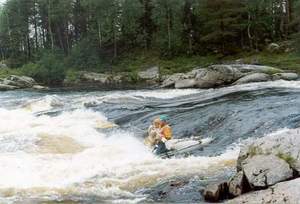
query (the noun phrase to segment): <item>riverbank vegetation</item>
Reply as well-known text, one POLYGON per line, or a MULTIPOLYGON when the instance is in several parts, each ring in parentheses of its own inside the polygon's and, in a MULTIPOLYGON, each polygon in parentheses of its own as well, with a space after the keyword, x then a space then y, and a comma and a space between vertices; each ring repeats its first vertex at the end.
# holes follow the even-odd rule
POLYGON ((103 0, 7 0, 0 10, 0 46, 1 58, 11 69, 0 70, 0 76, 11 72, 33 76, 36 80, 49 84, 59 84, 66 77, 76 77, 76 72, 81 70, 100 72, 134 72, 152 66, 160 66, 162 72, 167 74, 171 73, 188 71, 198 66, 204 66, 215 63, 226 62, 233 62, 238 59, 246 63, 256 63, 270 65, 285 69, 300 70, 300 25, 300 0, 200 0, 113 0, 109 1, 103 0), (266 52, 268 44, 276 43, 272 49, 266 52))

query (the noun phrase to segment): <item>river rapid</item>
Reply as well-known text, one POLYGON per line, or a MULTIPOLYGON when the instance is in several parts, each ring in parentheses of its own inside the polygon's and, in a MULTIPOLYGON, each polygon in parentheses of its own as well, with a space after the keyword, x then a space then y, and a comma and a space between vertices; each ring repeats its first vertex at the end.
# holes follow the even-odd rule
POLYGON ((76 91, 51 90, 47 92, 17 91, 0 93, 0 203, 90 203, 99 202, 108 203, 183 202, 204 202, 200 192, 208 183, 227 178, 234 173, 236 160, 242 142, 286 129, 292 129, 300 126, 300 82, 277 81, 233 86, 218 89, 200 90, 195 89, 179 90, 76 91), (175 138, 189 139, 195 135, 211 139, 211 143, 205 147, 171 159, 162 159, 153 155, 143 143, 144 132, 154 118, 161 114, 169 115, 175 138))

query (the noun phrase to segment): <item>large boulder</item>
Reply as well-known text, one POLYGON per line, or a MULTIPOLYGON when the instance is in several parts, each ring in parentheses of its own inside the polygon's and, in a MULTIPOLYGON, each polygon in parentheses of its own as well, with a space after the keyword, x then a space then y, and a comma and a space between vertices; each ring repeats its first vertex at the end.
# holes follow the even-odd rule
POLYGON ((300 173, 300 159, 299 155, 300 149, 300 129, 292 129, 290 130, 286 130, 280 131, 276 133, 271 134, 255 140, 256 141, 249 142, 242 147, 238 158, 237 165, 238 170, 240 170, 244 167, 242 165, 245 160, 256 155, 274 155, 285 160, 294 171, 300 173))
POLYGON ((188 88, 193 88, 196 84, 196 83, 195 79, 185 79, 177 81, 175 83, 175 88, 179 89, 188 88))
POLYGON ((207 68, 207 69, 200 72, 199 72, 195 78, 196 82, 196 87, 201 88, 211 88, 229 84, 235 81, 241 77, 242 77, 242 73, 237 69, 229 65, 214 65, 207 68))
POLYGON ((149 81, 149 80, 154 81, 158 80, 160 76, 159 69, 160 68, 156 66, 151 68, 150 68, 144 71, 138 72, 138 75, 139 79, 149 81))
POLYGON ((232 200, 229 200, 225 203, 230 204, 235 204, 239 203, 248 204, 265 204, 269 203, 276 204, 280 204, 284 203, 291 204, 299 204, 300 199, 300 195, 299 191, 300 187, 300 178, 297 179, 279 183, 265 190, 256 191, 245 194, 232 200))
POLYGON ((281 47, 280 46, 279 44, 275 43, 271 43, 267 46, 267 50, 272 53, 274 53, 279 52, 281 47))
POLYGON ((250 74, 243 77, 236 81, 234 84, 241 84, 257 82, 263 82, 271 80, 271 76, 267 74, 261 73, 252 73, 254 74, 250 74))
POLYGON ((32 86, 37 84, 33 78, 25 76, 20 76, 13 75, 6 77, 3 83, 7 85, 15 86, 19 88, 31 88, 32 86))
POLYGON ((259 189, 266 188, 279 182, 284 181, 293 177, 293 170, 292 170, 287 162, 274 155, 255 155, 254 157, 248 158, 244 161, 242 163, 242 168, 245 175, 252 189, 259 189))
POLYGON ((299 77, 300 76, 296 73, 278 73, 273 75, 273 80, 281 80, 279 79, 286 80, 297 80, 299 77))

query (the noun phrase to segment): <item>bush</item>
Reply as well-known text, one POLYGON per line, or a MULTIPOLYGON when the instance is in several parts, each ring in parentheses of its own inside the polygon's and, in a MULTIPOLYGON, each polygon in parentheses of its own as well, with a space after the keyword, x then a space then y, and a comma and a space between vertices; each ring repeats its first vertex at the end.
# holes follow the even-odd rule
POLYGON ((24 75, 26 75, 34 78, 38 82, 50 85, 57 85, 62 83, 65 77, 65 71, 62 56, 48 52, 46 52, 37 63, 31 63, 23 65, 23 66, 20 71, 24 75))

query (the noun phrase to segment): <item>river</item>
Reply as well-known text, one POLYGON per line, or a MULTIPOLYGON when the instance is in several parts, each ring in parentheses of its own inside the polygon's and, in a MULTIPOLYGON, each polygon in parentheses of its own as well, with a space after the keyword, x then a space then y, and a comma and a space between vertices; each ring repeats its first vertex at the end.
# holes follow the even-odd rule
POLYGON ((173 202, 204 202, 200 192, 208 183, 230 177, 234 172, 240 145, 244 141, 285 129, 292 129, 300 126, 300 82, 275 81, 271 82, 257 83, 205 90, 190 89, 184 90, 169 90, 75 91, 51 90, 47 92, 18 91, 0 92, 0 203, 87 203, 102 202, 106 203, 173 202), (143 143, 143 130, 146 130, 152 119, 161 114, 169 115, 175 138, 188 138, 194 136, 213 139, 211 143, 207 146, 176 158, 162 159, 155 156, 143 143))

